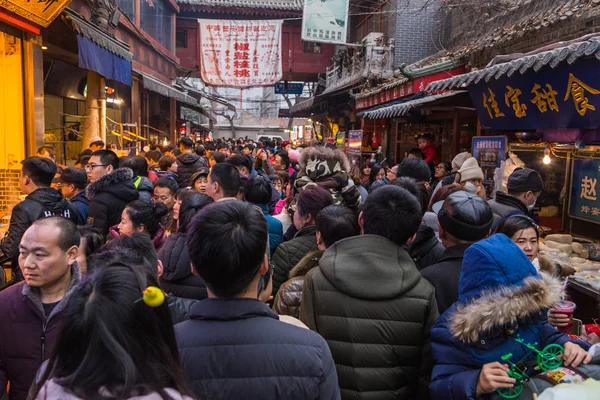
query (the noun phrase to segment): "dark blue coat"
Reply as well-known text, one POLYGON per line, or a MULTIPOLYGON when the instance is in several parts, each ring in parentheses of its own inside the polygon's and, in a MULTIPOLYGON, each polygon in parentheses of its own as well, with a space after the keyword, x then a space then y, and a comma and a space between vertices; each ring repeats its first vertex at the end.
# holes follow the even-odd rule
POLYGON ((340 399, 337 376, 330 350, 323 338, 316 333, 279 321, 277 315, 259 300, 247 299, 207 299, 194 304, 190 311, 190 320, 174 326, 187 384, 198 399, 262 399, 308 400, 312 399, 333 400, 340 399))
MULTIPOLYGON (((537 349, 541 350, 550 343, 563 344, 571 339, 548 324, 546 318, 547 309, 560 298, 561 283, 551 276, 539 276, 532 264, 521 250, 505 235, 497 234, 473 245, 466 250, 459 282, 459 300, 436 321, 431 332, 432 352, 435 364, 430 387, 431 398, 437 400, 450 399, 454 400, 463 399, 475 400, 478 381, 482 365, 496 361, 504 363, 500 357, 512 352, 511 362, 534 361, 537 356, 515 340, 518 336, 529 344, 537 343, 537 349)), ((586 343, 574 341, 585 349, 589 347, 586 343)))
POLYGON ((78 218, 77 223, 79 225, 85 225, 87 221, 88 210, 89 204, 89 200, 87 199, 85 190, 70 198, 70 200, 77 210, 77 214, 78 218))

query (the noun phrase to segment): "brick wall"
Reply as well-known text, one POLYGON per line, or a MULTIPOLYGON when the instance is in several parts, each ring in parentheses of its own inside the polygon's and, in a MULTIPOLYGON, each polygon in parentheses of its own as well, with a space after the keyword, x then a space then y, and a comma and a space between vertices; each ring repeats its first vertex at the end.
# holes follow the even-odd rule
POLYGON ((19 182, 20 170, 10 169, 0 169, 0 210, 1 214, 10 213, 12 209, 19 201, 19 197, 21 193, 19 186, 19 182))
POLYGON ((403 63, 410 64, 418 61, 442 50, 447 34, 449 25, 445 23, 446 17, 440 10, 439 3, 425 0, 413 0, 408 2, 403 0, 392 0, 392 4, 396 12, 392 14, 392 20, 390 24, 390 35, 395 38, 395 62, 397 66, 403 63))

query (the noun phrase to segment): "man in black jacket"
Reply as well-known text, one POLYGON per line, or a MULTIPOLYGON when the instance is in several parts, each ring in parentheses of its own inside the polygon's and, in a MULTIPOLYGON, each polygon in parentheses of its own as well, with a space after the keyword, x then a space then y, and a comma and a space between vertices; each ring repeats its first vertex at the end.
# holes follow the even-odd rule
POLYGON ((328 343, 336 364, 342 399, 347 400, 427 399, 431 363, 430 354, 430 330, 438 315, 433 287, 422 278, 409 254, 403 247, 415 234, 421 221, 419 203, 411 193, 399 187, 386 185, 369 194, 358 220, 364 234, 340 240, 328 248, 319 261, 319 265, 308 272, 304 282, 300 318, 308 327, 322 335, 328 343))
POLYGON ((544 184, 540 175, 537 171, 526 168, 516 168, 509 177, 507 183, 507 189, 508 193, 496 192, 494 199, 488 201, 489 204, 494 214, 494 226, 498 225, 501 219, 511 214, 520 214, 529 215, 536 203, 544 188, 544 184))
POLYGON ((205 159, 193 153, 193 141, 188 138, 182 138, 179 144, 181 153, 177 158, 177 176, 176 180, 179 186, 183 188, 190 186, 190 180, 192 175, 202 167, 206 167, 205 162, 204 164, 205 159))
POLYGON ((190 320, 174 326, 187 384, 198 399, 230 399, 299 400, 310 399, 335 400, 340 398, 337 378, 331 354, 325 341, 316 333, 279 321, 279 317, 258 297, 265 287, 268 292, 272 274, 268 261, 267 223, 261 210, 248 203, 232 200, 207 206, 196 215, 187 236, 190 259, 197 272, 204 279, 210 297, 193 305, 190 311, 190 320))
POLYGON ((18 246, 25 231, 38 219, 55 215, 60 215, 72 220, 76 223, 78 216, 76 208, 56 190, 50 187, 57 170, 56 164, 50 159, 38 157, 31 157, 22 161, 22 170, 19 180, 20 190, 28 196, 13 208, 9 228, 2 242, 1 247, 5 255, 13 260, 12 267, 13 277, 11 282, 15 283, 24 279, 18 266, 17 257, 19 253, 18 246))
POLYGON ((121 215, 123 210, 128 203, 137 199, 139 195, 137 190, 133 183, 133 173, 131 169, 127 168, 123 168, 119 169, 119 160, 116 154, 109 150, 100 150, 93 153, 85 169, 87 173, 90 184, 87 189, 87 196, 89 200, 88 216, 87 223, 96 226, 105 236, 108 232, 109 228, 119 223, 121 219, 121 215))
POLYGON ((494 218, 493 212, 485 200, 479 196, 465 191, 460 191, 450 195, 445 201, 440 201, 433 206, 434 211, 438 215, 439 235, 445 248, 442 257, 438 263, 421 270, 421 275, 434 286, 439 313, 441 314, 458 300, 458 286, 465 250, 474 243, 488 237, 494 218))

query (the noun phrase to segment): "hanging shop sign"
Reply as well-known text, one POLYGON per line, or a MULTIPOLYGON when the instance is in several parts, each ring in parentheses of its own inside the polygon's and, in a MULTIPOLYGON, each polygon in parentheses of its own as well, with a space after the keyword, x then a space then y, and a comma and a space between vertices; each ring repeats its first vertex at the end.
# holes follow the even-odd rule
POLYGON ((566 63, 554 69, 546 67, 537 72, 533 71, 521 75, 516 73, 510 78, 480 83, 469 88, 470 95, 483 125, 487 128, 505 130, 553 128, 597 128, 600 124, 600 83, 598 83, 598 70, 600 63, 596 58, 589 60, 581 60, 571 65, 566 63))
POLYGON ((275 86, 274 90, 275 94, 289 94, 300 95, 303 93, 304 85, 303 83, 291 83, 287 82, 278 82, 275 86))
POLYGON ((0 6, 26 19, 47 28, 53 20, 60 15, 63 10, 71 3, 71 0, 0 0, 0 6))
POLYGON ((346 44, 349 4, 349 0, 305 0, 304 5, 302 24, 302 40, 312 42, 320 42, 338 44, 346 44))
POLYGON ((462 67, 418 78, 412 80, 398 85, 392 88, 382 90, 362 98, 356 100, 356 109, 358 110, 372 107, 421 92, 425 91, 428 84, 439 80, 446 79, 451 76, 459 75, 465 72, 465 68, 462 67))
POLYGON ((348 132, 348 144, 349 142, 348 154, 353 154, 360 155, 362 152, 363 130, 354 130, 348 132))
POLYGON ((281 42, 283 20, 273 20, 239 21, 233 20, 199 20, 200 30, 201 62, 201 73, 202 79, 207 85, 216 86, 240 87, 273 86, 282 79, 281 42))
POLYGON ((572 184, 570 196, 570 210, 569 215, 574 218, 585 220, 600 224, 600 187, 598 184, 598 178, 600 178, 600 159, 576 159, 573 164, 572 177, 572 184))

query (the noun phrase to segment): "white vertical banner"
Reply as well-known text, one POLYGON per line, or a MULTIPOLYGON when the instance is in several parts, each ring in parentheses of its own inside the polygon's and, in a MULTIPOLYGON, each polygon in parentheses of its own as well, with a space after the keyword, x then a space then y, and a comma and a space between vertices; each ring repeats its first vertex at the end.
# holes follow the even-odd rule
POLYGON ((261 20, 247 21, 225 20, 198 20, 200 28, 201 64, 201 76, 206 85, 236 87, 243 88, 261 86, 271 86, 282 79, 282 61, 281 52, 282 20, 261 20))
POLYGON ((347 31, 349 8, 349 0, 305 0, 303 12, 302 29, 301 39, 305 41, 339 44, 345 44, 347 39, 347 31))

